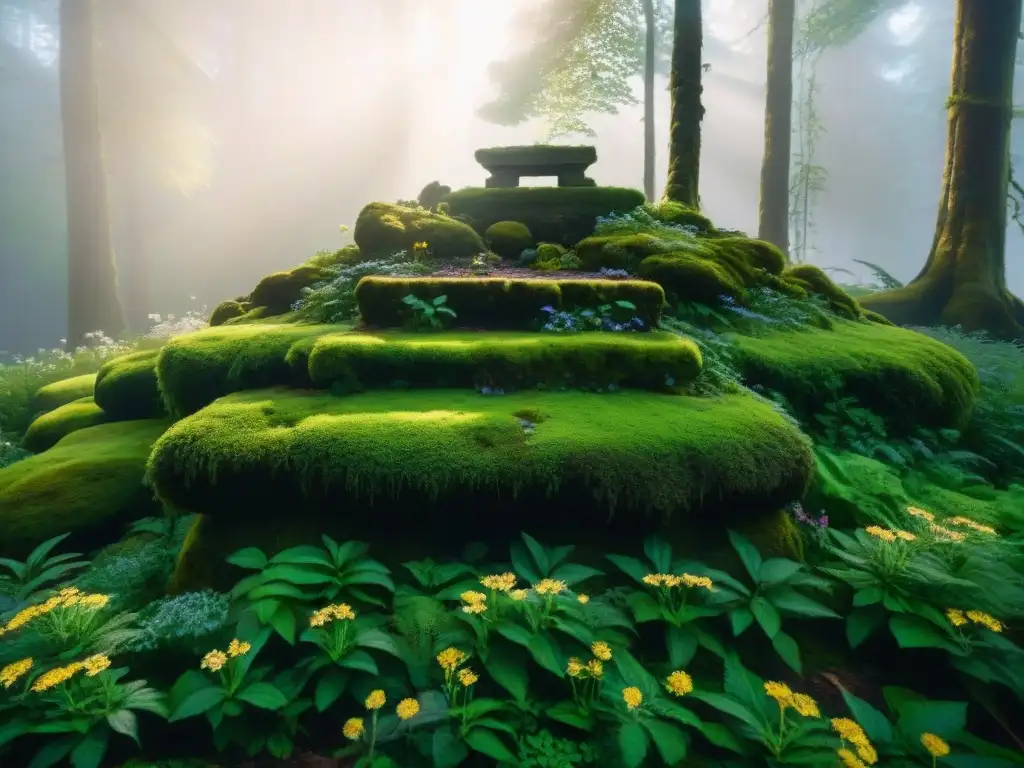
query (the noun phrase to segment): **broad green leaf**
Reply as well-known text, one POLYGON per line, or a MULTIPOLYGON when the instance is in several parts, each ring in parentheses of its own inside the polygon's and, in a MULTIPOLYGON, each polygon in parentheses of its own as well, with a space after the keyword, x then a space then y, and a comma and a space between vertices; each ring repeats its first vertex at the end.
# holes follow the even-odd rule
POLYGON ((881 745, 890 743, 893 739, 893 729, 885 715, 863 700, 848 692, 844 688, 840 688, 841 694, 850 711, 852 717, 864 730, 869 739, 876 744, 881 745))
POLYGON ((669 723, 655 719, 648 719, 641 722, 654 743, 664 763, 669 766, 674 766, 678 764, 686 757, 689 741, 687 734, 681 729, 669 723))
POLYGON ((704 722, 699 726, 699 730, 710 743, 721 748, 726 749, 739 754, 745 754, 746 750, 743 744, 732 731, 722 724, 713 722, 704 722))
POLYGON ((101 726, 90 729, 74 748, 71 753, 70 760, 72 768, 99 768, 107 751, 110 732, 107 728, 101 726))
POLYGON ((586 566, 573 564, 569 563, 564 565, 558 566, 552 573, 551 578, 564 581, 567 585, 572 586, 579 584, 584 581, 591 578, 604 575, 602 571, 586 566))
POLYGON ((527 647, 534 659, 539 665, 555 674, 560 678, 565 676, 565 664, 560 650, 550 637, 544 634, 537 634, 532 636, 527 647))
POLYGON ((534 635, 528 630, 517 624, 510 622, 503 622, 496 627, 497 632, 510 641, 524 647, 529 647, 530 642, 534 635))
POLYGON ((338 669, 328 669, 317 681, 314 693, 314 702, 318 712, 323 712, 335 702, 343 692, 347 682, 347 676, 338 669))
POLYGON ((611 554, 604 557, 627 575, 639 583, 643 584, 643 578, 651 573, 650 568, 638 559, 626 556, 611 554))
POLYGON ((528 688, 528 677, 526 656, 520 647, 496 637, 489 644, 488 653, 484 666, 489 676, 511 694, 516 701, 521 703, 526 700, 528 688))
POLYGON ((319 565, 328 568, 333 567, 333 563, 329 558, 329 553, 318 547, 309 545, 300 545, 286 549, 269 559, 269 564, 319 565))
POLYGON ((756 581, 766 585, 771 585, 780 584, 786 581, 797 573, 803 568, 802 564, 785 558, 771 558, 762 562, 756 581))
POLYGON ((698 643, 696 635, 687 627, 668 626, 666 630, 666 642, 669 658, 669 663, 674 669, 679 669, 689 664, 695 655, 698 643))
POLYGON ((384 652, 396 657, 400 657, 400 652, 394 637, 387 633, 379 629, 372 629, 365 629, 357 633, 354 639, 355 645, 365 648, 370 648, 384 652))
POLYGON ((776 609, 791 614, 811 618, 840 618, 839 614, 821 603, 793 589, 787 588, 782 588, 769 591, 768 598, 776 609))
POLYGON ((763 725, 757 714, 746 706, 727 695, 712 692, 696 691, 691 694, 695 698, 726 714, 741 720, 759 732, 763 725))
POLYGON ((925 701, 921 702, 910 702, 903 706, 896 727, 909 739, 919 738, 921 733, 930 732, 946 739, 954 737, 966 728, 967 706, 966 702, 934 701, 925 701))
POLYGON ((70 536, 70 533, 64 533, 41 543, 30 553, 25 562, 25 567, 26 571, 30 572, 43 563, 47 556, 53 549, 70 536))
POLYGON ((851 648, 855 649, 859 646, 872 634, 885 623, 886 616, 883 610, 874 606, 865 608, 854 608, 847 617, 846 624, 846 635, 851 648))
POLYGON ((856 607, 862 607, 879 603, 883 600, 884 594, 880 588, 876 587, 867 587, 856 592, 853 597, 853 605, 856 607))
POLYGON ((35 753, 27 768, 50 768, 60 762, 70 753, 77 743, 77 738, 65 736, 57 739, 49 739, 42 743, 35 753))
POLYGON ((961 654, 961 649, 954 644, 949 637, 932 625, 914 616, 906 615, 897 615, 890 618, 889 627, 898 644, 902 648, 939 648, 955 654, 961 654))
POLYGON ((628 768, 638 768, 644 761, 647 755, 648 747, 648 738, 647 731, 636 721, 626 721, 621 725, 618 735, 618 743, 624 766, 628 768))
POLYGON ((251 600, 260 600, 266 598, 288 598, 307 601, 311 600, 315 597, 315 593, 286 582, 272 582, 253 588, 247 592, 246 597, 251 600))
POLYGON ((225 693, 221 688, 211 686, 189 693, 172 712, 168 720, 172 722, 203 714, 207 712, 224 701, 225 693))
POLYGON ((750 601, 750 609, 755 619, 769 639, 774 638, 781 628, 781 618, 777 610, 763 597, 759 596, 750 601))
POLYGON ((773 647, 781 658, 784 660, 789 667, 799 674, 802 674, 802 665, 798 646, 795 640, 785 632, 779 631, 772 640, 773 647))
POLYGON ((523 532, 521 537, 529 552, 538 573, 542 577, 548 575, 551 567, 545 548, 538 542, 534 538, 523 532))
POLYGON ((338 580, 338 586, 365 585, 380 586, 392 593, 395 589, 395 585, 389 574, 381 573, 378 569, 372 568, 355 568, 338 580))
POLYGON ((670 545, 662 538, 658 536, 651 536, 646 539, 644 543, 644 551, 657 573, 671 573, 672 569, 672 550, 670 545))
POLYGON ((538 571, 528 550, 521 542, 513 542, 510 548, 510 557, 513 568, 518 577, 524 580, 529 584, 537 584, 544 576, 538 571))
POLYGON ((546 715, 551 719, 582 730, 591 731, 595 725, 593 719, 588 711, 571 701, 562 701, 545 711, 546 715))
POLYGON ((295 643, 297 626, 295 616, 293 610, 288 606, 281 605, 271 616, 268 623, 285 641, 292 645, 295 643))
POLYGON ((139 743, 137 718, 131 710, 125 709, 121 709, 116 711, 108 713, 106 719, 112 730, 127 736, 134 740, 137 744, 139 743))
POLYGON ((741 535, 729 529, 728 534, 730 541, 741 560, 750 577, 757 581, 762 563, 762 558, 756 547, 747 539, 741 535))
POLYGON ((431 752, 434 768, 454 768, 464 761, 468 755, 468 751, 465 745, 458 737, 451 727, 442 727, 434 732, 431 745, 431 752))
POLYGON ((268 563, 267 556, 260 549, 253 547, 249 547, 235 552, 226 559, 228 563, 242 568, 255 570, 265 568, 268 563))
POLYGON ((733 609, 728 613, 734 637, 739 637, 754 622, 754 616, 750 609, 746 607, 741 607, 733 609))
POLYGON ((315 567, 299 565, 279 564, 281 565, 271 565, 263 571, 263 576, 268 580, 278 580, 297 585, 312 586, 330 584, 333 580, 333 576, 315 567))
POLYGON ((627 598, 627 604, 633 613, 635 621, 638 623, 663 620, 662 609, 652 595, 645 592, 636 591, 630 594, 627 598))
POLYGON ((277 710, 289 704, 288 700, 280 690, 271 683, 263 682, 257 682, 244 688, 236 693, 236 698, 263 709, 272 710, 277 710))
POLYGON ((338 662, 341 667, 363 671, 373 675, 379 674, 378 665, 371 655, 365 651, 355 649, 347 652, 338 662))
POLYGON ((516 757, 494 731, 486 728, 471 728, 464 738, 466 745, 472 750, 500 762, 515 763, 516 757))

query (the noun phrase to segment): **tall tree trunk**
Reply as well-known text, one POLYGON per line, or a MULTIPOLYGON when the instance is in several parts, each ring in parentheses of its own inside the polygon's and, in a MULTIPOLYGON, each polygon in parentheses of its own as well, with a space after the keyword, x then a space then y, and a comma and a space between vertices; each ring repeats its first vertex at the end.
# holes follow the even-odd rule
POLYGON ((958 0, 956 10, 951 95, 949 100, 946 161, 934 242, 923 270, 908 286, 865 297, 860 303, 896 323, 916 325, 961 325, 967 331, 982 330, 999 339, 1024 339, 1024 302, 1008 293, 1005 278, 1006 191, 1009 178, 1009 150, 1015 56, 1022 11, 1022 0, 958 0))
POLYGON ((68 223, 68 321, 67 344, 70 349, 80 344, 87 333, 100 330, 111 336, 119 335, 125 327, 117 293, 117 277, 110 235, 94 66, 93 0, 60 0, 60 80, 68 223))
POLYGON ((766 98, 764 134, 764 150, 761 173, 758 237, 777 246, 786 254, 789 249, 789 210, 793 85, 792 70, 796 0, 770 0, 769 10, 766 98))
POLYGON ((701 0, 675 0, 674 32, 670 76, 671 121, 669 149, 669 166, 665 197, 695 208, 699 208, 700 126, 704 111, 701 101, 702 89, 702 19, 701 0))
POLYGON ((643 0, 643 8, 645 23, 644 100, 644 191, 648 201, 653 201, 655 197, 655 161, 656 157, 655 138, 655 109, 654 105, 655 87, 655 55, 656 27, 653 0, 643 0))

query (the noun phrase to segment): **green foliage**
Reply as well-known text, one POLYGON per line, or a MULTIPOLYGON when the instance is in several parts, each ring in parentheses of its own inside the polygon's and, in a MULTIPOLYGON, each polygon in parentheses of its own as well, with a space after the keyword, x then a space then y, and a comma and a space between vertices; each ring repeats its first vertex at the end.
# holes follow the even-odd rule
POLYGON ((50 539, 37 546, 23 562, 0 557, 0 593, 27 603, 37 602, 44 591, 52 587, 55 582, 66 580, 75 571, 89 566, 89 560, 78 553, 67 553, 50 556, 51 552, 59 546, 70 534, 65 533, 50 539))
POLYGON ((518 257, 523 250, 533 247, 534 243, 533 237, 529 229, 526 225, 516 221, 502 221, 490 225, 485 232, 485 238, 491 249, 503 258, 510 259, 518 257))
POLYGON ((228 626, 230 601, 229 596, 208 590, 189 592, 158 599, 141 612, 139 621, 141 634, 132 644, 132 650, 139 651, 168 650, 182 650, 192 654, 199 652, 205 644, 209 648, 215 636, 228 626))
POLYGON ((441 330, 444 326, 444 317, 454 318, 458 317, 456 311, 446 305, 447 296, 443 294, 435 297, 429 301, 422 300, 413 294, 409 294, 402 298, 402 303, 410 307, 413 313, 411 322, 414 329, 424 329, 441 330))
POLYGON ((455 218, 420 208, 407 208, 403 206, 385 203, 370 203, 362 209, 357 219, 354 231, 354 239, 361 252, 369 258, 379 258, 400 251, 423 250, 430 259, 445 262, 462 259, 469 259, 488 250, 483 240, 473 229, 455 218))
POLYGON ((597 759, 596 752, 592 745, 587 742, 579 742, 569 739, 559 738, 546 728, 537 732, 525 734, 518 737, 518 752, 516 765, 522 768, 574 768, 578 766, 595 764, 597 759))
POLYGON ((95 392, 95 403, 115 420, 159 418, 165 415, 158 386, 156 367, 159 349, 144 350, 109 360, 100 369, 96 377, 95 392))
POLYGON ((94 401, 93 397, 89 396, 61 406, 39 416, 29 425, 22 442, 25 448, 34 453, 40 453, 54 446, 65 436, 75 431, 105 423, 111 419, 94 401))

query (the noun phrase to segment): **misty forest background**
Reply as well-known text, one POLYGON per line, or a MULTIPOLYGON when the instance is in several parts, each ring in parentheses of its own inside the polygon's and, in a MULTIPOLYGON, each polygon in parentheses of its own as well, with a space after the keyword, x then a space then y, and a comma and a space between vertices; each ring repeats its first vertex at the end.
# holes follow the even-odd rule
MULTIPOLYGON (((642 44, 602 59, 604 88, 575 104, 503 104, 493 64, 506 75, 538 41, 528 12, 546 4, 581 0, 516 0, 511 2, 384 0, 119 0, 98 13, 96 72, 111 227, 126 320, 139 331, 150 313, 184 313, 246 292, 263 274, 298 264, 320 249, 341 247, 349 236, 339 231, 369 201, 413 198, 432 179, 451 186, 481 185, 486 174, 472 158, 476 147, 548 141, 596 144, 600 159, 591 172, 600 184, 643 187, 642 44), (494 122, 548 109, 563 116, 554 121, 539 115, 510 126, 494 122), (563 119, 582 108, 581 121, 563 119)), ((809 47, 798 21, 794 73, 793 180, 806 179, 792 215, 791 256, 826 267, 851 270, 834 276, 842 282, 872 279, 857 259, 877 263, 904 282, 919 272, 934 234, 943 165, 955 0, 860 0, 871 21, 847 38, 809 47)), ((0 0, 0 349, 12 355, 58 346, 67 329, 67 231, 60 105, 58 0, 0 0)), ((702 208, 718 226, 756 233, 764 130, 767 0, 704 0, 704 106, 701 193, 702 208)), ((667 66, 656 82, 656 189, 664 189, 668 118, 667 66)), ((1008 288, 1024 296, 1024 229, 1010 217, 1006 255, 1008 288)), ((1014 167, 1024 168, 1024 119, 1014 120, 1014 167)), ((662 30, 668 30, 671 3, 658 3, 662 30)), ((657 60, 667 60, 670 39, 660 35, 657 60)), ((799 0, 798 17, 814 12, 815 0, 799 0)), ((1017 77, 1018 104, 1024 103, 1024 78, 1017 77)))

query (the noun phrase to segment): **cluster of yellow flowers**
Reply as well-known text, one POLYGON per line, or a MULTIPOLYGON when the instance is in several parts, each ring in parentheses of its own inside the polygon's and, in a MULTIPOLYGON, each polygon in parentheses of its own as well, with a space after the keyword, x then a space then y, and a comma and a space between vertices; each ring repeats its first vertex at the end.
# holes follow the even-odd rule
POLYGON ((71 679, 79 672, 84 670, 87 677, 94 677, 110 667, 111 661, 106 655, 96 654, 86 658, 79 662, 74 662, 66 666, 54 668, 43 673, 31 686, 32 692, 43 692, 50 689, 71 679))
POLYGON ((623 699, 626 704, 628 709, 632 711, 640 707, 643 701, 643 695, 639 688, 631 686, 623 689, 622 693, 623 699))
POLYGON ((480 678, 469 668, 458 670, 458 667, 466 661, 468 657, 466 653, 455 647, 450 647, 441 651, 435 658, 444 672, 446 685, 459 670, 457 675, 460 683, 467 688, 476 683, 480 678))
POLYGON ((865 532, 874 537, 886 542, 893 542, 898 539, 904 541, 912 541, 916 540, 917 536, 907 531, 899 530, 892 530, 875 525, 865 527, 865 532))
POLYGON ((57 608, 76 606, 88 610, 97 610, 106 606, 109 602, 109 596, 101 594, 85 594, 75 587, 62 588, 57 595, 51 597, 42 603, 26 607, 19 612, 4 625, 0 627, 0 636, 20 628, 39 617, 49 613, 57 608))
POLYGON ((567 672, 572 678, 581 679, 589 677, 596 680, 603 679, 603 662, 610 661, 614 655, 611 648, 605 641, 595 641, 590 648, 595 657, 585 664, 577 657, 570 657, 567 668, 567 672))
POLYGON ((511 592, 514 589, 517 582, 517 578, 514 573, 506 572, 507 573, 485 576, 479 581, 485 587, 492 590, 507 593, 511 592))
POLYGON ((936 522, 936 517, 933 513, 915 506, 908 506, 906 510, 909 515, 928 521, 930 531, 937 536, 956 542, 963 542, 966 538, 966 533, 953 530, 945 526, 965 527, 977 532, 992 535, 997 535, 996 529, 963 516, 955 516, 944 521, 945 525, 941 525, 936 522))
POLYGON ((950 747, 948 743, 940 737, 935 734, 926 732, 921 735, 920 740, 925 749, 933 758, 944 757, 950 754, 950 747))
POLYGON ((542 595, 557 595, 566 591, 569 588, 565 581, 546 578, 536 584, 533 588, 536 593, 542 595))
POLYGON ((332 604, 316 611, 309 617, 309 626, 315 628, 320 627, 337 620, 355 620, 355 613, 348 604, 342 603, 340 604, 332 604))
POLYGON ((653 573, 644 576, 643 582, 650 586, 672 588, 680 586, 684 586, 688 588, 700 587, 710 590, 714 587, 712 581, 709 577, 701 576, 694 576, 690 574, 675 575, 667 574, 653 573))
POLYGON ((870 765, 874 765, 878 760, 877 752, 861 726, 853 720, 846 718, 835 718, 830 721, 833 730, 838 733, 842 742, 842 746, 838 751, 839 758, 847 768, 864 768, 870 765), (855 752, 846 747, 847 742, 853 747, 855 752))
POLYGON ((228 661, 229 657, 232 658, 243 656, 251 650, 251 645, 249 642, 241 641, 236 638, 229 643, 226 653, 215 649, 205 654, 200 665, 201 669, 207 669, 213 672, 216 672, 223 668, 228 661))
POLYGON ((1000 621, 988 614, 980 611, 974 610, 964 611, 957 609, 948 609, 945 614, 949 620, 954 626, 959 627, 971 622, 981 625, 993 632, 998 633, 1002 632, 1003 626, 1000 621))
MULTIPOLYGON (((521 602, 530 595, 531 589, 516 589, 517 579, 515 573, 507 572, 482 577, 479 582, 487 589, 505 594, 514 601, 521 602)), ((462 593, 460 597, 463 603, 462 610, 467 613, 474 614, 481 614, 487 611, 487 594, 470 590, 462 593)), ((545 578, 532 587, 532 591, 540 595, 558 595, 569 590, 566 581, 545 578)), ((579 594, 576 599, 582 604, 588 603, 590 599, 586 594, 579 594)))
POLYGON ((428 242, 423 241, 413 243, 413 249, 418 252, 426 250, 428 247, 428 242))
POLYGON ((29 657, 12 663, 0 669, 0 683, 4 688, 8 688, 29 671, 32 667, 34 663, 33 658, 29 657))
POLYGON ((667 690, 672 694, 676 696, 683 696, 692 692, 694 688, 692 679, 685 671, 678 670, 671 673, 666 679, 664 684, 667 690))
POLYGON ((767 695, 776 700, 781 710, 794 709, 800 716, 819 718, 821 714, 816 701, 806 694, 794 693, 788 686, 783 683, 772 681, 764 682, 764 688, 767 695))
MULTIPOLYGON (((405 698, 400 701, 396 708, 396 715, 403 721, 409 720, 420 712, 420 704, 416 698, 405 698)), ((365 724, 363 718, 354 717, 349 719, 343 724, 342 733, 347 739, 356 741, 365 733, 365 724)), ((386 695, 382 689, 371 691, 364 703, 367 710, 375 714, 386 704, 386 695)))
POLYGON ((466 591, 459 595, 464 604, 462 609, 465 613, 474 614, 481 614, 487 611, 487 603, 486 605, 487 594, 474 591, 466 591))

